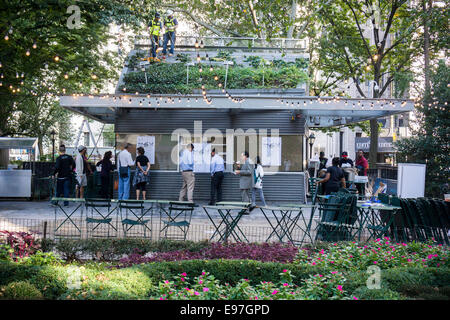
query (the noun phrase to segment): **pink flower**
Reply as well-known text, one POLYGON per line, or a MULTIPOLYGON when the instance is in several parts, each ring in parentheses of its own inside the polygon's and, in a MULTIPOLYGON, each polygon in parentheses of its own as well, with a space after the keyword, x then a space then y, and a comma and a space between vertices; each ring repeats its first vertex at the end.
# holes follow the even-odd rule
POLYGON ((377 264, 377 261, 372 262, 375 264, 377 264))
POLYGON ((338 273, 336 272, 338 271, 334 271, 330 273, 335 274, 338 273))
POLYGON ((199 284, 202 284, 204 282, 201 280, 199 280, 199 284))
POLYGON ((354 296, 353 298, 354 300, 358 300, 358 298, 354 296))
POLYGON ((337 289, 342 292, 343 291, 342 286, 343 285, 339 285, 338 284, 337 289))
POLYGON ((330 261, 331 264, 335 263, 333 262, 335 261, 330 261))
POLYGON ((204 292, 208 292, 209 290, 210 289, 206 287, 204 288, 203 289, 204 292))
POLYGON ((317 276, 322 277, 324 276, 320 274, 317 276))
POLYGON ((313 261, 312 265, 316 265, 315 261, 314 263, 313 261))
POLYGON ((253 298, 256 300, 259 298, 256 296, 253 298))
POLYGON ((179 279, 184 282, 186 280, 183 278, 179 279))
POLYGON ((187 276, 187 274, 185 272, 180 275, 184 276, 187 276))
POLYGON ((272 295, 274 295, 278 293, 277 289, 276 291, 275 289, 272 293, 272 295))
POLYGON ((203 272, 202 271, 202 275, 205 275, 207 273, 203 272))
POLYGON ((411 259, 407 259, 408 262, 411 262, 413 260, 411 259))
POLYGON ((285 287, 290 285, 288 283, 284 283, 283 286, 285 286, 285 287))
POLYGON ((199 295, 199 292, 195 291, 194 293, 195 295, 199 295))
POLYGON ((169 281, 167 280, 166 279, 165 284, 169 284, 169 281))
POLYGON ((287 271, 287 269, 284 269, 283 272, 286 273, 287 271))

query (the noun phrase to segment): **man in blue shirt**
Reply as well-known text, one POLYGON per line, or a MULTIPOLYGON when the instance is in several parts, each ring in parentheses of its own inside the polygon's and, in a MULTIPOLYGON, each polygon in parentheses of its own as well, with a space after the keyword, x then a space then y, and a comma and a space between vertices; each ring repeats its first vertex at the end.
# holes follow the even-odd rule
POLYGON ((180 157, 180 169, 182 173, 183 185, 180 191, 179 197, 179 201, 184 201, 187 192, 187 198, 189 202, 193 202, 193 195, 195 183, 195 176, 193 171, 194 169, 194 156, 193 151, 194 147, 193 144, 188 144, 186 148, 181 152, 180 157))
POLYGON ((222 184, 224 176, 224 170, 225 170, 223 158, 217 154, 215 148, 213 148, 211 154, 210 170, 211 176, 211 193, 209 205, 215 205, 215 196, 217 193, 217 202, 222 202, 222 184))

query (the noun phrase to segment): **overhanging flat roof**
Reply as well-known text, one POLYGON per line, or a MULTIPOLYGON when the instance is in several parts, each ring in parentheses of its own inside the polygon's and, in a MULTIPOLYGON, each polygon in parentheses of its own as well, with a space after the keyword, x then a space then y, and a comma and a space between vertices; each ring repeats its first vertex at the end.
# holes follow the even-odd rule
POLYGON ((349 124, 406 112, 414 110, 414 100, 384 99, 367 99, 297 96, 290 94, 241 94, 207 93, 208 102, 204 100, 202 94, 182 95, 150 95, 136 94, 73 96, 60 96, 60 105, 68 109, 96 120, 106 123, 114 123, 116 112, 121 109, 144 109, 203 110, 233 110, 233 112, 245 111, 271 110, 290 111, 294 117, 305 117, 308 127, 326 127, 349 124))
POLYGON ((35 149, 38 138, 30 137, 0 137, 0 149, 28 149, 26 150, 35 149))

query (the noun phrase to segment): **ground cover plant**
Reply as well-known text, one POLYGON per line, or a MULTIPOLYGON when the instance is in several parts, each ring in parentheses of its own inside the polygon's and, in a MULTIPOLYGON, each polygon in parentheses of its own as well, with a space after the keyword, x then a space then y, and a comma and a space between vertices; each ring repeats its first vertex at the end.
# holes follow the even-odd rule
MULTIPOLYGON (((14 254, 21 240, 7 244, 4 236, 0 248, 0 299, 154 299, 158 300, 183 299, 246 299, 250 300, 273 299, 300 299, 305 300, 328 299, 346 299, 353 300, 376 299, 450 299, 450 268, 448 262, 448 247, 432 243, 396 243, 387 238, 379 239, 365 243, 352 242, 322 243, 302 248, 278 244, 225 244, 164 241, 158 242, 140 239, 113 239, 67 240, 64 246, 88 251, 90 259, 65 259, 56 248, 62 244, 45 244, 46 253, 42 251, 42 241, 35 241, 34 252, 22 256, 14 254), (120 248, 110 250, 116 254, 106 255, 98 261, 97 251, 113 245, 120 248), (373 267, 379 268, 379 279, 374 278, 373 267), (106 258, 115 258, 108 262, 106 258)), ((21 234, 29 240, 31 235, 21 234)))

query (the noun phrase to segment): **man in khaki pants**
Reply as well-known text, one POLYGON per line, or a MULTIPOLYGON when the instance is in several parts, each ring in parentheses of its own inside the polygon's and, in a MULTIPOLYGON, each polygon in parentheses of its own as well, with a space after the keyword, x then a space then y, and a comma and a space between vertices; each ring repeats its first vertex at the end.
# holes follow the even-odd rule
POLYGON ((183 150, 180 156, 180 169, 182 173, 183 185, 180 191, 179 201, 184 201, 184 196, 185 198, 187 192, 187 198, 189 202, 193 202, 193 195, 195 183, 195 176, 193 171, 194 167, 194 156, 193 151, 194 147, 193 144, 188 144, 185 150, 183 150))

